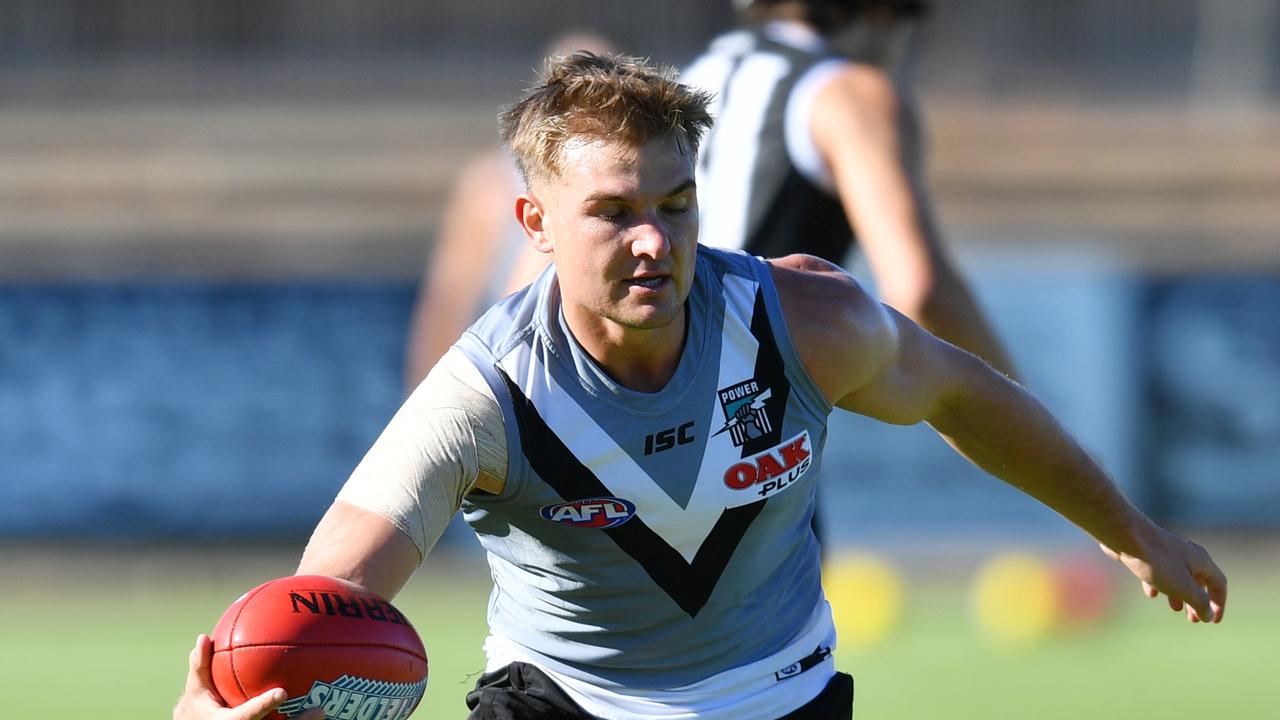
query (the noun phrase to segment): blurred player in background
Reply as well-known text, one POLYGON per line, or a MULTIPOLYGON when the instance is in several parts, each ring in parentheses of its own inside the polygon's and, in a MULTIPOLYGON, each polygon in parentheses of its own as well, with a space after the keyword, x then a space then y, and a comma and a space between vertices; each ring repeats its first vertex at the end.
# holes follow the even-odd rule
MULTIPOLYGON (((298 573, 339 576, 393 598, 427 556, 449 520, 460 508, 485 547, 495 586, 488 609, 487 670, 467 698, 472 720, 570 720, 697 717, 707 720, 827 720, 852 718, 853 680, 834 667, 835 628, 821 585, 818 547, 810 526, 827 417, 835 407, 899 425, 927 421, 967 458, 1054 509, 1090 534, 1139 578, 1148 594, 1167 593, 1170 607, 1197 621, 1221 621, 1227 580, 1202 548, 1158 527, 1128 503, 1102 470, 1029 393, 981 360, 937 338, 870 296, 840 267, 803 255, 764 260, 739 252, 700 246, 695 166, 699 140, 710 123, 708 96, 633 58, 579 54, 549 62, 539 83, 502 116, 503 135, 527 184, 514 209, 534 248, 553 257, 555 267, 491 309, 459 339, 397 413, 319 523, 303 555, 298 573)), ((192 653, 188 685, 173 715, 178 720, 249 720, 261 714, 229 715, 208 691, 209 642, 203 635, 192 653)), ((266 708, 281 699, 263 694, 266 708)))
POLYGON ((925 182, 924 147, 920 119, 911 95, 893 75, 911 25, 928 8, 923 0, 733 0, 749 27, 717 38, 686 70, 681 80, 715 94, 711 109, 716 123, 702 148, 698 168, 704 243, 739 248, 769 258, 804 252, 837 264, 844 263, 855 241, 867 258, 880 298, 934 334, 983 358, 999 370, 1015 378, 1014 367, 944 248, 925 182))
MULTIPOLYGON (((531 282, 550 260, 547 255, 534 251, 512 213, 513 200, 523 189, 523 182, 509 154, 499 146, 472 157, 462 168, 445 207, 440 229, 425 267, 407 341, 405 373, 406 392, 411 392, 468 325, 493 303, 531 282)), ((613 50, 610 40, 584 29, 560 35, 549 44, 543 55, 550 57, 581 50, 602 54, 613 50)))

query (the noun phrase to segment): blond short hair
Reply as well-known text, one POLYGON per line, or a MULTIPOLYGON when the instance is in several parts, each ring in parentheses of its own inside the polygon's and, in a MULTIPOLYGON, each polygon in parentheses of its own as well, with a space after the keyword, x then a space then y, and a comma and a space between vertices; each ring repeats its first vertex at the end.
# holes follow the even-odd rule
POLYGON ((526 183, 552 178, 560 174, 562 148, 572 137, 626 142, 637 146, 656 138, 673 135, 683 151, 695 156, 702 136, 713 122, 707 108, 712 95, 678 83, 675 68, 650 66, 644 59, 615 54, 597 55, 586 51, 547 59, 537 83, 517 103, 504 109, 500 115, 501 139, 513 157, 526 183))

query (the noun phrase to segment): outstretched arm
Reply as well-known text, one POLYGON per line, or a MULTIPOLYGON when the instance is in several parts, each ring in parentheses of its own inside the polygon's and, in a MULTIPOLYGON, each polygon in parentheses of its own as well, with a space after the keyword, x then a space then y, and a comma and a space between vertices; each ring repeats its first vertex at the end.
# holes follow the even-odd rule
MULTIPOLYGON (((940 367, 927 373, 941 379, 924 419, 967 459, 1046 504, 1096 538, 1107 554, 1123 563, 1140 581, 1148 597, 1163 591, 1174 611, 1186 608, 1189 620, 1220 622, 1226 599, 1226 579, 1203 548, 1157 526, 1127 501, 1103 470, 1075 441, 1037 400, 1023 389, 987 369, 978 359, 930 338, 916 329, 903 331, 912 341, 935 346, 923 353, 940 367)), ((840 404, 856 409, 861 400, 856 394, 840 404)))
POLYGON ((1015 368, 944 247, 933 212, 922 166, 923 144, 914 107, 901 96, 886 73, 869 65, 853 64, 828 81, 815 98, 810 129, 817 148, 832 171, 841 202, 867 258, 883 301, 936 335, 987 360, 994 368, 1016 379, 1015 368))
POLYGON ((854 280, 834 267, 825 273, 794 269, 814 266, 812 258, 778 260, 774 271, 791 331, 807 369, 835 406, 895 424, 929 423, 962 455, 997 477, 1031 495, 1090 534, 1140 579, 1147 594, 1164 593, 1175 610, 1185 609, 1192 621, 1221 621, 1226 599, 1226 579, 1203 548, 1155 525, 1123 496, 1103 470, 1029 393, 978 358, 930 334, 900 314, 869 297, 854 280), (805 322, 821 310, 824 323, 805 322))

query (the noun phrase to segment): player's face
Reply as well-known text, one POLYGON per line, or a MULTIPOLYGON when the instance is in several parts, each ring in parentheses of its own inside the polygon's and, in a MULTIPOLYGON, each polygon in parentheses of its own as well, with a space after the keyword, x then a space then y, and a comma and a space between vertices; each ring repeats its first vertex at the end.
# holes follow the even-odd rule
POLYGON ((693 279, 698 225, 693 160, 674 137, 667 136, 640 145, 594 140, 571 140, 563 150, 562 173, 538 193, 545 203, 544 229, 553 251, 565 310, 572 324, 584 328, 594 325, 608 334, 614 334, 600 324, 612 324, 618 328, 652 329, 666 326, 681 316, 693 279))

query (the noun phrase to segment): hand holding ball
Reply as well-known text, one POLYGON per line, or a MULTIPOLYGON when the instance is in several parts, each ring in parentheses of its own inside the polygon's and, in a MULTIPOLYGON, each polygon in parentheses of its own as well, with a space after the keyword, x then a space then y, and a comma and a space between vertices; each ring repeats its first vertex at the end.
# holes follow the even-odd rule
POLYGON ((424 645, 409 621, 388 601, 351 583, 336 578, 312 575, 278 578, 250 590, 228 608, 214 628, 212 674, 215 687, 228 705, 235 706, 273 687, 284 688, 288 697, 273 717, 293 717, 312 707, 322 707, 327 718, 345 720, 404 720, 414 711, 426 687, 428 665, 424 645))

